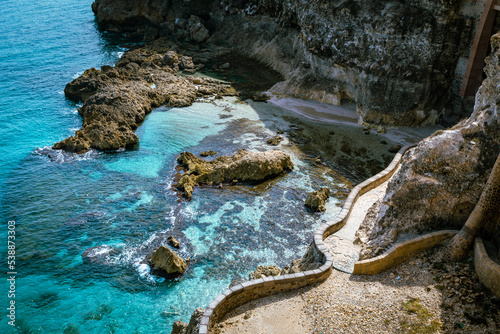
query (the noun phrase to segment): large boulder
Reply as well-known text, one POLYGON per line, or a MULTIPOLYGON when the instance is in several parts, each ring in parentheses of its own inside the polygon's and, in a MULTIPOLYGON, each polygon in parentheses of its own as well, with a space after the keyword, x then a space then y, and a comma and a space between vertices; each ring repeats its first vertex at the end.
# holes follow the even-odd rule
POLYGON ((330 189, 328 188, 321 188, 321 189, 309 193, 307 199, 306 197, 305 205, 311 209, 312 210, 318 212, 324 211, 326 210, 325 203, 326 201, 329 197, 330 193, 330 189))
POLYGON ((281 151, 275 150, 264 152, 252 152, 240 149, 237 153, 230 157, 222 156, 212 161, 208 162, 200 158, 189 152, 183 152, 178 158, 178 163, 184 168, 185 172, 176 185, 177 189, 184 192, 185 197, 190 198, 195 186, 204 184, 207 185, 218 184, 230 182, 241 182, 258 183, 293 169, 293 164, 289 155, 281 151))
POLYGON ((182 274, 186 271, 187 265, 186 261, 169 248, 161 246, 153 252, 151 259, 151 263, 154 269, 160 269, 164 271, 170 275, 178 275, 182 274))

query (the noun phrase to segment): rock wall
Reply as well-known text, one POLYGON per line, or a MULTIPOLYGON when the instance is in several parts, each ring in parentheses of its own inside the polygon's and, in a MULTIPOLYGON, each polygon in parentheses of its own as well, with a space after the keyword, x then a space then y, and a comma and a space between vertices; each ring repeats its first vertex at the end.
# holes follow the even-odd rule
POLYGON ((99 24, 103 29, 140 32, 149 40, 158 35, 190 40, 192 27, 186 23, 191 15, 199 16, 212 37, 207 41, 231 48, 264 62, 282 74, 286 80, 272 88, 275 92, 303 98, 309 98, 339 105, 342 99, 352 99, 358 103, 358 112, 364 122, 375 124, 402 125, 432 124, 437 122, 447 103, 457 61, 470 37, 470 24, 455 12, 459 1, 414 1, 340 0, 336 1, 316 0, 228 0, 212 1, 190 0, 152 0, 140 2, 129 0, 96 0, 92 6, 99 24))
MULTIPOLYGON (((405 155, 400 170, 389 183, 386 197, 384 198, 377 222, 370 236, 370 241, 364 246, 366 250, 375 250, 379 246, 373 241, 382 239, 384 235, 395 229, 400 233, 420 233, 450 226, 459 229, 465 222, 476 204, 485 185, 491 170, 500 151, 500 110, 500 34, 495 34, 491 40, 492 51, 486 62, 485 72, 487 76, 477 93, 474 111, 470 118, 445 131, 439 131, 423 141, 405 155)), ((498 228, 488 237, 500 242, 500 232, 498 228)))

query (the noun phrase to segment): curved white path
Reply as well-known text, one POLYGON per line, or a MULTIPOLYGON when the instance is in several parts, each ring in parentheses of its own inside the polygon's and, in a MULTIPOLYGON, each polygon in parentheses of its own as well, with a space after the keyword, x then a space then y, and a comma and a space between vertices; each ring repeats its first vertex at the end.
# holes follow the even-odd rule
POLYGON ((333 267, 344 272, 353 273, 354 267, 354 263, 359 260, 359 257, 361 246, 353 244, 356 232, 359 228, 367 213, 374 203, 384 198, 389 180, 387 181, 377 187, 360 196, 354 205, 345 226, 339 231, 327 237, 324 241, 327 248, 332 255, 333 259, 333 267))

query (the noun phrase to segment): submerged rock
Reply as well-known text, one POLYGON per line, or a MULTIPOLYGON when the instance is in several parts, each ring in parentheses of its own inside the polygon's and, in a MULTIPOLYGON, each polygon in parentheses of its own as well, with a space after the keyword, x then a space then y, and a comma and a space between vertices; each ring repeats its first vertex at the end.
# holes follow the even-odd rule
POLYGON ((330 194, 330 189, 328 188, 321 188, 321 189, 309 193, 307 199, 306 197, 305 205, 311 209, 312 210, 317 212, 321 212, 326 210, 325 203, 328 198, 329 198, 330 194))
POLYGON ((280 275, 281 271, 282 270, 278 267, 274 265, 269 265, 271 266, 258 266, 253 272, 249 274, 249 278, 250 280, 254 280, 259 279, 263 277, 276 276, 280 275))
POLYGON ((151 263, 154 269, 160 269, 164 271, 170 275, 178 275, 182 274, 186 271, 187 265, 186 261, 169 248, 161 246, 153 252, 151 259, 151 263))
POLYGON ((391 147, 387 150, 391 153, 398 153, 399 151, 402 147, 401 145, 395 145, 391 147))
POLYGON ((102 246, 97 246, 86 249, 81 256, 82 256, 83 259, 93 263, 110 264, 110 256, 116 253, 116 249, 108 245, 100 245, 102 246))
POLYGON ((190 198, 195 186, 200 185, 208 185, 225 183, 237 181, 242 182, 259 183, 269 178, 277 176, 293 169, 293 164, 289 155, 281 151, 274 150, 265 152, 252 152, 240 149, 237 153, 230 157, 222 156, 212 161, 208 162, 200 158, 189 152, 183 152, 178 158, 178 163, 184 168, 185 172, 176 185, 177 189, 184 192, 185 197, 190 198))
POLYGON ((252 100, 256 102, 268 102, 266 101, 270 100, 270 96, 263 92, 262 93, 256 94, 251 97, 252 100))

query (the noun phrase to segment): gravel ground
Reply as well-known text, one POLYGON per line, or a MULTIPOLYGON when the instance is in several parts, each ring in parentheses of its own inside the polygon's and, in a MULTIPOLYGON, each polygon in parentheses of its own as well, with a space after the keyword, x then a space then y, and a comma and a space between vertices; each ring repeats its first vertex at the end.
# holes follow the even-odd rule
POLYGON ((253 333, 257 334, 274 333, 300 334, 307 333, 493 333, 500 334, 500 298, 495 297, 482 286, 474 272, 472 260, 454 263, 440 262, 437 256, 442 248, 438 248, 420 254, 419 256, 382 274, 369 276, 347 274, 336 271, 323 283, 291 292, 261 299, 240 307, 228 315, 214 328, 213 333, 253 333))

